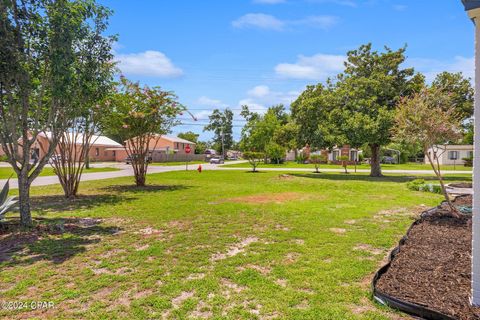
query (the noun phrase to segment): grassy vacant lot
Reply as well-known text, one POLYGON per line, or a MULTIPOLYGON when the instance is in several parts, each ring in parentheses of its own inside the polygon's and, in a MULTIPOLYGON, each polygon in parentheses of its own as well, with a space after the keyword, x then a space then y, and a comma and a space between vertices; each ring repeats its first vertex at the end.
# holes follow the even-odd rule
MULTIPOLYGON (((426 164, 410 163, 404 164, 398 164, 394 165, 390 164, 382 164, 382 170, 431 170, 431 166, 426 164)), ((293 161, 289 161, 282 164, 260 164, 258 169, 265 168, 297 168, 314 169, 314 164, 299 164, 293 161)), ((446 170, 466 171, 470 171, 473 169, 470 167, 465 167, 462 165, 458 165, 454 167, 453 165, 445 165, 440 168, 446 170)), ((321 169, 342 169, 344 168, 340 165, 323 164, 318 167, 321 169)), ((249 168, 248 162, 243 163, 229 164, 222 165, 228 167, 232 167, 249 168)), ((361 164, 356 167, 359 169, 370 169, 370 165, 366 164, 361 164)), ((353 172, 354 166, 353 165, 349 165, 348 169, 353 172)))
MULTIPOLYGON (((441 196, 430 193, 408 191, 404 182, 413 177, 400 176, 372 179, 365 175, 319 174, 300 174, 280 175, 276 172, 254 174, 240 171, 209 171, 203 172, 171 172, 148 176, 149 187, 137 189, 131 185, 132 177, 83 183, 81 189, 82 197, 74 202, 63 200, 59 186, 34 188, 36 216, 52 226, 32 235, 0 233, 0 301, 54 301, 55 308, 47 310, 0 310, 0 315, 11 318, 94 319, 224 318, 235 319, 401 319, 400 315, 374 304, 369 297, 369 284, 372 276, 387 254, 405 232, 415 214, 439 203, 441 196)), ((469 180, 459 176, 450 180, 469 180)))
MULTIPOLYGON (((6 179, 13 175, 15 176, 13 169, 9 167, 0 167, 0 179, 6 179)), ((100 168, 94 168, 86 169, 85 168, 84 173, 103 172, 112 171, 116 171, 120 169, 109 167, 102 167, 100 168)), ((52 167, 45 167, 40 174, 40 176, 50 176, 55 175, 55 174, 52 167)))

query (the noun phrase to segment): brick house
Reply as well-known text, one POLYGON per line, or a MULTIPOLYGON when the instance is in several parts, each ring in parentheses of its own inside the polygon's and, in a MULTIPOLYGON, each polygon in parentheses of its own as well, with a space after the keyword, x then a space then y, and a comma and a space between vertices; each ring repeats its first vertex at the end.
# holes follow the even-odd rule
MULTIPOLYGON (((149 146, 151 154, 152 160, 155 162, 159 162, 164 161, 170 155, 175 155, 171 157, 174 157, 180 159, 187 156, 185 150, 188 145, 191 149, 189 156, 193 155, 195 152, 195 148, 196 144, 190 141, 173 136, 163 135, 158 135, 150 141, 149 146)), ((115 161, 122 162, 127 158, 127 153, 125 149, 121 145, 121 147, 110 148, 107 150, 116 151, 115 161)))

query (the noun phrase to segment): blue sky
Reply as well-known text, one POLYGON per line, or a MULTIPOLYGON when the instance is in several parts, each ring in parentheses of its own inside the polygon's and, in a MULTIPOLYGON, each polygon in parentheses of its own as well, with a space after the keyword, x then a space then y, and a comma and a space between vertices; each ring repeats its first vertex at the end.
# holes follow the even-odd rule
MULTIPOLYGON (((120 35, 114 50, 121 70, 128 78, 174 91, 180 99, 199 119, 195 125, 174 127, 173 133, 191 130, 201 134, 201 139, 209 139, 212 134, 202 131, 211 109, 229 107, 237 113, 243 103, 260 112, 271 105, 281 103, 288 106, 308 84, 315 84, 342 71, 342 62, 347 51, 369 42, 379 49, 386 45, 395 49, 407 44, 407 65, 425 73, 430 80, 440 71, 462 71, 468 76, 473 76, 473 25, 468 19, 459 0, 201 0, 153 0, 129 1, 99 0, 114 11, 110 24, 110 33, 120 35)), ((235 136, 238 140, 242 122, 237 114, 235 120, 235 136)))

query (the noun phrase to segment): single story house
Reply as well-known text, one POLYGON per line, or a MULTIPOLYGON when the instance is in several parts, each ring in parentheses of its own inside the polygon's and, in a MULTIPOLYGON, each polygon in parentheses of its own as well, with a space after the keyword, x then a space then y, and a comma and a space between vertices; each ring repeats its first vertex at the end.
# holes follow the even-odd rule
POLYGON ((425 164, 430 164, 427 155, 430 155, 433 160, 438 160, 439 165, 453 165, 455 164, 462 165, 466 162, 462 158, 469 158, 473 157, 473 145, 437 145, 427 150, 427 154, 425 156, 425 164))
POLYGON ((359 156, 362 152, 361 150, 352 148, 348 145, 343 145, 342 147, 336 146, 329 150, 325 149, 317 151, 311 152, 309 146, 305 147, 300 150, 294 151, 288 151, 286 155, 286 161, 295 161, 295 155, 303 152, 309 155, 326 155, 329 163, 339 163, 338 158, 341 156, 348 156, 349 161, 353 163, 355 161, 359 162, 359 156))
MULTIPOLYGON (((161 162, 165 161, 169 159, 175 159, 180 161, 189 156, 193 155, 195 151, 196 144, 190 141, 180 138, 174 136, 162 135, 155 135, 149 143, 150 152, 150 156, 154 162, 161 162), (188 155, 185 151, 188 145, 190 148, 190 152, 188 155)), ((123 146, 112 148, 108 149, 116 152, 115 161, 122 162, 127 158, 127 153, 123 146)))
MULTIPOLYGON (((122 145, 109 138, 105 136, 99 135, 93 135, 91 139, 91 147, 89 153, 89 157, 90 161, 114 161, 116 156, 116 151, 110 150, 113 148, 122 148, 122 145)), ((49 145, 51 138, 51 132, 47 132, 45 133, 39 133, 31 149, 32 154, 35 153, 38 157, 43 158, 48 151, 49 145)), ((81 146, 83 139, 83 135, 79 134, 74 137, 72 133, 68 133, 72 141, 76 139, 75 144, 81 146)), ((2 148, 0 148, 0 155, 4 155, 2 148)), ((78 150, 78 154, 81 152, 78 150)))

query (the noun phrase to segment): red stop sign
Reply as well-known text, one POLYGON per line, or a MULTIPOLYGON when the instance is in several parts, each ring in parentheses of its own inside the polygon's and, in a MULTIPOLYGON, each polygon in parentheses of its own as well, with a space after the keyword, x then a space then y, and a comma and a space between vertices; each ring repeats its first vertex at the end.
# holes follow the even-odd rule
POLYGON ((187 154, 191 152, 191 149, 189 145, 187 145, 185 149, 185 151, 187 154))

